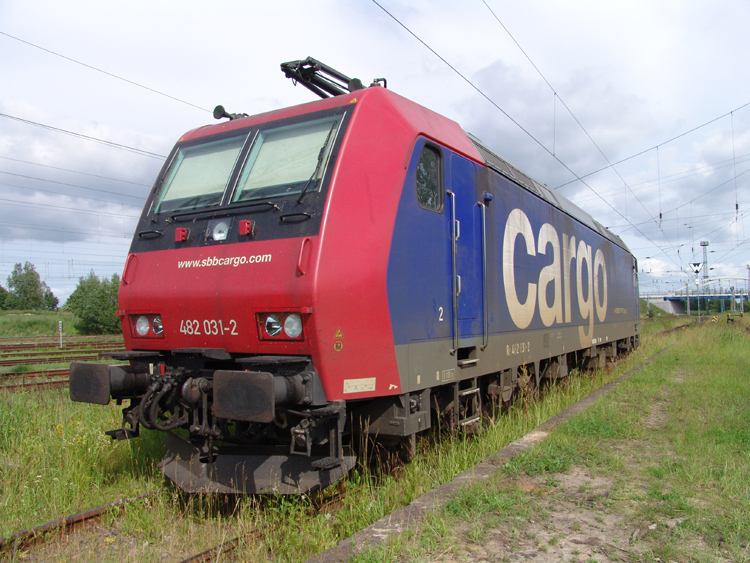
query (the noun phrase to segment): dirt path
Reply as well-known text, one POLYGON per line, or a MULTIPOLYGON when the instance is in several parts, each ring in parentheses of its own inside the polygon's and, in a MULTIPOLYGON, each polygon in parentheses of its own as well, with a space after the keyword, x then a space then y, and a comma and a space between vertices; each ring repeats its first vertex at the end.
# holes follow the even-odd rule
MULTIPOLYGON (((588 562, 654 561, 665 563, 678 563, 689 559, 662 559, 653 554, 657 547, 677 538, 689 543, 690 552, 698 555, 698 561, 730 561, 700 538, 682 532, 687 519, 683 517, 667 519, 653 515, 654 519, 644 518, 644 507, 649 501, 649 470, 663 464, 665 456, 671 460, 675 457, 662 433, 667 420, 665 405, 671 400, 667 391, 663 389, 641 422, 647 429, 642 440, 607 440, 601 444, 622 461, 620 470, 604 475, 583 467, 575 466, 565 473, 547 473, 533 478, 523 475, 501 481, 498 486, 517 489, 525 495, 532 517, 483 529, 475 523, 461 522, 451 533, 452 539, 446 549, 416 559, 446 563, 463 562, 588 562)), ((677 371, 671 379, 675 384, 685 383, 685 374, 677 371)))
POLYGON ((684 520, 679 519, 657 522, 644 521, 633 526, 634 503, 645 491, 627 491, 618 487, 615 478, 594 475, 582 468, 576 467, 567 473, 547 475, 533 479, 525 477, 516 481, 515 485, 526 493, 536 515, 522 524, 503 525, 488 529, 479 538, 472 524, 464 523, 454 530, 454 540, 447 553, 436 553, 426 557, 425 561, 456 562, 525 561, 543 563, 576 561, 585 562, 654 561, 649 555, 651 540, 658 541, 659 535, 677 530, 684 520))

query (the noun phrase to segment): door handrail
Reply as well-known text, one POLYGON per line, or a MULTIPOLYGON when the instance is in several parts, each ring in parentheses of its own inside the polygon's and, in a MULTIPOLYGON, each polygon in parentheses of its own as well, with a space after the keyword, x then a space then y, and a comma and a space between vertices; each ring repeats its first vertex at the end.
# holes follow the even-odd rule
POLYGON ((451 356, 455 354, 458 347, 458 288, 457 265, 457 245, 458 231, 456 218, 455 195, 451 190, 446 190, 451 203, 451 248, 452 286, 453 316, 453 348, 450 352, 451 356))
POLYGON ((489 339, 489 316, 488 307, 487 284, 487 250, 486 227, 486 205, 480 201, 478 204, 481 208, 482 230, 482 273, 483 271, 482 286, 483 314, 483 343, 481 350, 487 349, 489 339))

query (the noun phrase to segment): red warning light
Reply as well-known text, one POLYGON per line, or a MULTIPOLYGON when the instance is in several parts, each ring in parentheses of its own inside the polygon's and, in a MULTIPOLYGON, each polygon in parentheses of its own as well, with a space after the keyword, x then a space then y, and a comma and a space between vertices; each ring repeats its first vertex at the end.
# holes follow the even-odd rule
POLYGON ((253 236, 254 234, 255 223, 250 220, 239 220, 239 234, 242 236, 253 236))
POLYGON ((176 228, 175 231, 175 241, 177 242, 181 242, 186 241, 188 237, 189 229, 185 228, 176 228))

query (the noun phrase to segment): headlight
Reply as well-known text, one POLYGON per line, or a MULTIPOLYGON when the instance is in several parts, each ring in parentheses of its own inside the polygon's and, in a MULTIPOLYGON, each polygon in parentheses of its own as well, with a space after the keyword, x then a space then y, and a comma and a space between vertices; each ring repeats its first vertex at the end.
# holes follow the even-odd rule
POLYGON ((135 325, 137 333, 141 336, 145 336, 149 333, 150 325, 148 318, 145 316, 140 316, 137 320, 135 325))
POLYGON ((227 240, 231 224, 231 220, 223 219, 215 219, 209 221, 206 229, 205 236, 205 241, 215 241, 215 242, 227 240))
POLYGON ((279 319, 276 315, 269 315, 266 319, 264 325, 265 330, 268 335, 272 337, 276 336, 280 333, 282 329, 282 325, 279 319))
POLYGON ((156 338, 161 339, 165 338, 164 331, 164 326, 162 318, 160 314, 153 313, 137 314, 129 315, 130 332, 132 337, 137 338, 156 338))
POLYGON ((228 234, 229 226, 226 221, 219 221, 214 227, 212 232, 212 236, 213 240, 217 241, 221 241, 226 240, 228 234))
POLYGON ((299 337, 302 332, 302 323, 300 315, 294 313, 287 316, 284 322, 284 331, 286 335, 290 338, 295 338, 299 337))
POLYGON ((304 332, 302 314, 298 312, 275 312, 271 313, 257 313, 256 318, 258 330, 258 335, 261 340, 276 340, 287 341, 291 340, 300 341, 304 340, 304 332))

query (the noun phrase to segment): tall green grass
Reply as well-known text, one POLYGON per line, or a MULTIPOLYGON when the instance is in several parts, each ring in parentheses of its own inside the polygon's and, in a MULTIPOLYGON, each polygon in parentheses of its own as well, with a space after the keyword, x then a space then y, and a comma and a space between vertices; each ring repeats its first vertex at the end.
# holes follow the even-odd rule
POLYGON ((114 443, 102 431, 120 427, 120 409, 114 405, 106 407, 69 402, 66 390, 0 394, 0 488, 0 506, 5 511, 0 523, 0 536, 91 507, 153 489, 161 490, 159 495, 127 509, 119 519, 110 521, 112 538, 104 547, 58 544, 55 558, 156 561, 190 555, 227 539, 260 528, 264 531, 257 538, 250 535, 241 550, 243 560, 299 561, 333 545, 439 485, 444 484, 606 382, 613 379, 677 337, 673 334, 646 338, 642 347, 615 367, 587 374, 573 374, 547 391, 541 399, 521 401, 507 413, 485 424, 484 431, 475 436, 445 435, 438 441, 427 439, 420 441, 418 455, 412 462, 389 473, 362 464, 337 486, 345 493, 333 512, 313 510, 327 502, 333 492, 297 497, 246 497, 230 503, 222 496, 186 496, 171 490, 155 466, 163 454, 163 433, 143 431, 141 439, 114 443))
POLYGON ((121 425, 120 409, 115 406, 102 407, 70 402, 67 389, 59 388, 41 391, 0 391, 0 508, 4 517, 0 520, 0 536, 124 497, 161 487, 162 480, 155 466, 162 454, 163 437, 155 433, 146 433, 141 440, 115 443, 102 432, 121 425))
POLYGON ((55 311, 0 311, 0 337, 22 337, 55 336, 59 335, 58 328, 58 322, 63 320, 63 336, 79 335, 74 326, 78 319, 70 313, 55 311))

